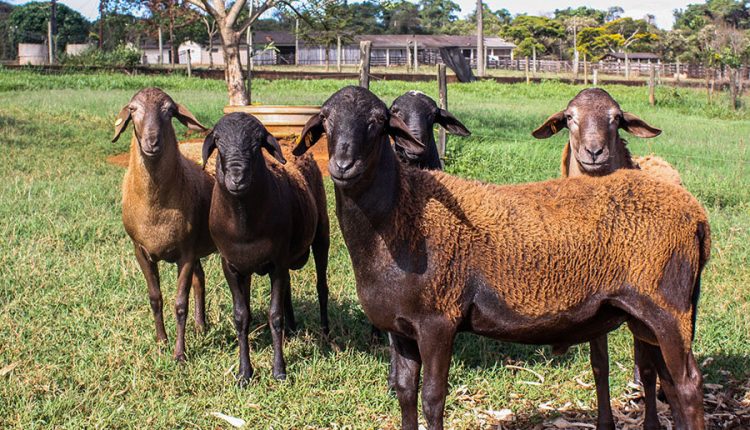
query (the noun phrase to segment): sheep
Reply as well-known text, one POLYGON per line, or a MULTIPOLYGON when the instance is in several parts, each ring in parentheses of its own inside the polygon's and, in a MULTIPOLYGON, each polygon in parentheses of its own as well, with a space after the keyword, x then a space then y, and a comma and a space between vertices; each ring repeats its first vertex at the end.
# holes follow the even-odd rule
MULTIPOLYGON (((660 157, 650 156, 633 158, 626 146, 626 141, 619 136, 618 130, 621 128, 637 136, 648 138, 658 136, 661 132, 633 114, 622 111, 618 103, 604 90, 597 88, 591 88, 583 90, 569 102, 567 108, 549 117, 544 124, 532 132, 533 136, 540 139, 548 138, 565 127, 570 129, 569 141, 563 149, 561 164, 561 176, 565 177, 609 175, 619 169, 641 169, 654 177, 681 185, 679 173, 667 162, 660 157)), ((607 340, 605 336, 591 342, 591 359, 597 390, 598 415, 601 422, 613 423, 609 394, 609 374, 607 340)), ((656 395, 654 369, 648 369, 643 382, 639 370, 642 366, 637 362, 640 354, 637 341, 635 347, 635 381, 643 383, 646 409, 647 423, 658 428, 658 420, 654 395, 656 395)))
POLYGON ((582 175, 599 176, 611 173, 618 169, 641 169, 663 179, 682 185, 679 173, 666 161, 656 156, 638 157, 634 159, 627 148, 627 141, 619 136, 618 130, 622 129, 638 137, 651 138, 658 136, 661 132, 633 114, 622 111, 619 105, 605 90, 598 88, 589 88, 583 90, 570 101, 566 109, 551 116, 531 134, 538 139, 548 138, 565 128, 570 130, 568 145, 564 147, 561 159, 561 175, 565 177, 582 175))
POLYGON ((346 87, 331 96, 306 124, 293 154, 301 155, 326 132, 330 157, 329 172, 335 187, 337 217, 352 262, 358 297, 366 316, 380 329, 392 333, 396 367, 396 387, 404 429, 417 429, 417 391, 420 368, 424 362, 422 401, 426 420, 430 429, 442 429, 449 367, 456 332, 467 331, 502 340, 534 344, 549 344, 558 349, 600 337, 626 322, 642 346, 642 362, 653 359, 675 406, 678 428, 703 429, 702 378, 691 349, 701 271, 709 257, 710 235, 705 210, 686 190, 637 171, 624 170, 602 178, 580 177, 520 185, 500 186, 457 178, 441 172, 416 169, 398 162, 387 137, 400 137, 410 152, 418 153, 423 146, 374 94, 360 87, 346 87))
POLYGON ((249 360, 248 331, 250 313, 248 304, 251 276, 254 272, 259 275, 269 274, 271 281, 271 301, 268 320, 272 335, 274 353, 273 378, 286 379, 286 367, 283 355, 284 315, 291 313, 290 280, 289 269, 301 269, 308 260, 311 246, 316 267, 318 300, 323 334, 327 336, 329 331, 327 310, 328 290, 326 274, 329 245, 329 223, 322 176, 312 156, 295 157, 291 163, 287 162, 277 141, 257 119, 249 114, 236 112, 223 116, 205 139, 202 151, 204 165, 213 151, 217 149, 216 176, 209 218, 210 233, 222 257, 222 267, 233 297, 234 317, 240 352, 239 382, 244 385, 252 376, 253 370, 249 360))
POLYGON ((433 128, 436 123, 445 128, 449 133, 461 136, 468 136, 472 133, 453 115, 445 109, 441 109, 433 99, 419 91, 409 91, 393 101, 390 110, 391 114, 399 117, 407 126, 413 135, 417 136, 425 145, 425 150, 419 155, 408 152, 401 143, 399 138, 394 139, 394 148, 401 161, 424 169, 437 170, 442 170, 442 165, 434 137, 433 128))
POLYGON ((178 271, 175 311, 177 325, 177 338, 174 353, 176 361, 185 361, 185 328, 191 284, 194 290, 196 328, 202 332, 205 328, 205 279, 200 259, 216 251, 208 230, 208 215, 214 180, 195 163, 183 157, 180 153, 171 121, 174 117, 191 129, 207 130, 188 110, 158 88, 146 88, 136 93, 118 114, 115 124, 115 132, 112 142, 116 142, 132 120, 134 129, 130 147, 130 161, 122 183, 122 216, 123 224, 134 245, 136 259, 146 279, 151 307, 155 322, 158 343, 167 343, 167 338, 163 318, 163 301, 160 286, 158 261, 176 262, 178 271))

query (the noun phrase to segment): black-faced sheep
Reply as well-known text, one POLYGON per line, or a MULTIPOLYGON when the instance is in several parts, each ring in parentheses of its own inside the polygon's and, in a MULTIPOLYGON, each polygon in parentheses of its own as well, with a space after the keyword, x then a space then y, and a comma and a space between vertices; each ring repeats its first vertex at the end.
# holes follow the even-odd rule
POLYGON ((420 91, 410 91, 395 99, 390 109, 391 114, 397 116, 406 124, 412 135, 418 137, 425 147, 423 152, 416 154, 408 151, 408 145, 401 142, 400 138, 394 138, 394 149, 401 160, 407 164, 430 170, 443 170, 433 131, 434 124, 439 124, 449 133, 461 136, 468 136, 472 133, 453 115, 445 109, 441 109, 433 99, 420 91))
POLYGON ((216 178, 209 220, 210 233, 222 256, 222 266, 233 297, 234 319, 238 337, 240 361, 239 380, 244 383, 251 378, 253 371, 249 358, 248 333, 250 314, 249 301, 251 274, 269 275, 271 280, 271 301, 269 313, 269 325, 272 335, 274 353, 273 376, 277 379, 285 379, 286 371, 283 354, 284 314, 291 312, 290 283, 289 269, 301 269, 307 261, 312 247, 317 277, 317 289, 323 334, 328 335, 328 318, 327 311, 328 291, 326 274, 329 245, 329 222, 321 173, 310 154, 295 158, 288 164, 276 140, 257 119, 247 113, 232 113, 222 117, 204 141, 203 154, 204 164, 214 150, 218 151, 216 166, 216 178))
POLYGON ((177 325, 177 337, 174 356, 177 361, 185 360, 185 327, 191 283, 194 290, 196 327, 202 331, 205 326, 205 279, 199 259, 216 251, 208 231, 208 216, 214 180, 195 163, 183 157, 180 153, 171 120, 176 118, 191 129, 206 130, 186 108, 174 102, 168 95, 158 88, 147 88, 136 93, 127 105, 122 108, 116 120, 113 142, 117 140, 131 121, 134 127, 130 150, 130 161, 123 181, 122 216, 124 226, 134 245, 136 258, 147 282, 151 306, 155 321, 158 341, 167 342, 163 318, 163 302, 160 287, 158 261, 177 262, 178 276, 175 309, 177 325))
POLYGON ((512 186, 498 186, 460 179, 446 174, 402 166, 389 146, 389 136, 403 138, 409 150, 417 154, 424 145, 411 135, 402 120, 390 114, 383 103, 365 88, 346 87, 327 99, 318 115, 307 122, 294 153, 300 155, 324 133, 328 134, 329 172, 335 186, 337 215, 354 270, 358 296, 365 313, 376 326, 391 333, 396 357, 396 385, 404 429, 417 429, 417 393, 420 370, 423 366, 423 410, 430 429, 442 429, 449 367, 456 332, 468 331, 506 341, 561 346, 586 342, 608 333, 626 321, 644 347, 645 355, 654 361, 678 408, 672 411, 686 429, 703 429, 702 378, 691 349, 701 270, 709 257, 710 239, 706 214, 696 199, 683 189, 637 171, 624 170, 602 178, 583 177, 512 186))

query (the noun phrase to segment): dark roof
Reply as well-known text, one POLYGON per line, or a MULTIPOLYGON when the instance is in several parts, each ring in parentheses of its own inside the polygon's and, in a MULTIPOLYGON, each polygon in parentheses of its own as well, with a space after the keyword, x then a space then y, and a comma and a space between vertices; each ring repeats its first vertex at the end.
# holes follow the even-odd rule
MULTIPOLYGON (((418 46, 426 48, 456 47, 471 48, 476 47, 477 43, 477 38, 473 36, 439 35, 363 35, 355 38, 356 42, 371 40, 373 48, 402 48, 417 41, 418 46)), ((485 37, 485 46, 488 48, 516 48, 514 44, 497 37, 485 37)))
MULTIPOLYGON (((658 54, 650 53, 639 53, 636 52, 632 53, 628 53, 628 59, 633 60, 657 60, 661 58, 658 54)), ((609 53, 605 55, 602 57, 604 58, 625 59, 625 53, 609 53)))

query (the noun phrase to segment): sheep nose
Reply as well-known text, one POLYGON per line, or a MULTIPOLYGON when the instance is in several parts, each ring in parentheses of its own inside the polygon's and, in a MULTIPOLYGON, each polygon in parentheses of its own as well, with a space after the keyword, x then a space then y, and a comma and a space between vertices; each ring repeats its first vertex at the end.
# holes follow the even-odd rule
POLYGON ((589 154, 591 157, 593 161, 595 161, 597 157, 603 153, 603 148, 596 149, 592 150, 588 148, 586 148, 586 150, 589 154))
POLYGON ((345 172, 349 170, 353 165, 354 164, 354 160, 343 160, 337 159, 336 161, 336 165, 340 172, 345 172))

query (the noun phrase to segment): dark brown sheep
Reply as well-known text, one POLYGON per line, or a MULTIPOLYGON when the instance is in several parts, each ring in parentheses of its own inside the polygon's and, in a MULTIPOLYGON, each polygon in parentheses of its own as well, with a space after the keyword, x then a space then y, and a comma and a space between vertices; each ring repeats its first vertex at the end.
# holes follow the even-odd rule
POLYGON ((206 130, 186 108, 174 102, 168 95, 158 88, 146 88, 135 94, 128 104, 123 107, 116 119, 113 142, 117 140, 129 123, 133 123, 134 132, 131 140, 130 159, 123 182, 122 215, 124 227, 134 244, 136 258, 146 279, 151 306, 155 321, 158 341, 166 343, 167 337, 163 320, 163 302, 160 286, 158 261, 177 262, 178 276, 175 309, 177 325, 177 337, 174 356, 177 361, 185 360, 185 327, 191 283, 194 290, 196 327, 202 331, 205 327, 205 280, 200 258, 213 253, 215 249, 208 230, 208 217, 214 180, 195 163, 183 157, 180 153, 171 120, 176 118, 191 129, 206 130))
POLYGON ((409 91, 394 100, 390 109, 391 114, 397 116, 406 124, 412 135, 417 136, 425 146, 424 151, 418 154, 411 153, 405 148, 409 145, 401 143, 399 138, 394 139, 394 149, 401 160, 407 164, 424 169, 439 170, 443 169, 433 131, 434 125, 438 124, 445 128, 449 133, 461 136, 468 136, 472 133, 453 115, 445 109, 441 109, 433 99, 419 91, 409 91))
POLYGON ((682 429, 703 429, 702 378, 691 350, 700 274, 709 256, 710 240, 706 213, 696 199, 683 189, 636 171, 621 171, 603 178, 580 177, 513 186, 499 186, 461 179, 439 172, 403 167, 390 147, 388 137, 401 137, 415 154, 423 146, 377 97, 361 87, 345 87, 325 102, 320 113, 307 123, 294 153, 301 154, 326 132, 330 154, 329 172, 335 185, 337 214, 355 273, 358 297, 367 316, 376 326, 393 334, 397 391, 404 429, 417 429, 417 392, 420 370, 423 366, 423 411, 430 429, 442 429, 448 375, 454 339, 458 331, 468 331, 506 341, 561 346, 591 341, 627 322, 649 359, 653 360, 676 407, 673 412, 682 429))
MULTIPOLYGON (((583 90, 570 101, 566 109, 553 115, 531 134, 538 138, 547 138, 566 127, 570 130, 569 139, 563 150, 561 164, 561 177, 567 177, 608 175, 619 169, 641 169, 657 178, 681 185, 679 173, 662 158, 654 156, 633 158, 626 146, 627 142, 619 136, 619 129, 623 129, 637 136, 648 138, 658 136, 661 132, 633 114, 622 111, 621 107, 606 91, 596 88, 583 90)), ((591 361, 597 389, 599 429, 614 429, 615 425, 610 405, 609 384, 609 371, 607 338, 604 336, 591 342, 591 361)), ((643 383, 645 399, 645 427, 650 428, 659 428, 656 406, 656 382, 655 369, 649 368, 642 378, 639 370, 642 366, 638 361, 641 354, 639 350, 640 344, 636 338, 634 355, 636 362, 635 381, 643 383)))
POLYGON ((210 233, 222 256, 222 266, 233 297, 234 319, 238 338, 240 359, 239 378, 242 384, 251 378, 253 371, 249 358, 248 331, 250 317, 249 298, 251 274, 269 275, 271 280, 271 299, 269 318, 274 350, 273 376, 277 379, 286 379, 286 370, 283 354, 284 320, 285 313, 293 326, 289 269, 301 269, 307 261, 312 247, 317 277, 317 289, 323 334, 328 335, 328 319, 327 312, 328 290, 326 275, 329 245, 329 225, 322 176, 311 154, 294 158, 287 163, 276 140, 256 118, 246 113, 232 113, 222 117, 204 141, 203 156, 204 164, 214 150, 218 151, 216 166, 216 178, 209 220, 210 233))

